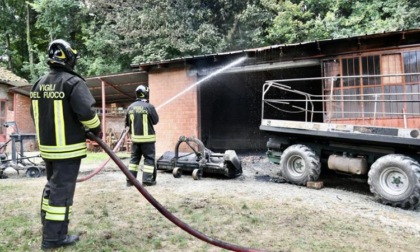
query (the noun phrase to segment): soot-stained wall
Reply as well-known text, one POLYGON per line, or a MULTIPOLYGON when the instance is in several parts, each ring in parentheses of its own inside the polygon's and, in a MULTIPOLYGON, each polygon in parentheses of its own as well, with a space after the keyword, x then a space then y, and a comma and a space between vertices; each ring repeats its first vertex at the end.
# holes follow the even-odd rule
MULTIPOLYGON (((229 73, 218 75, 202 83, 199 87, 199 105, 201 138, 206 147, 214 151, 221 151, 229 149, 233 149, 237 151, 261 151, 265 150, 269 135, 259 130, 261 119, 261 109, 262 89, 263 85, 266 80, 294 78, 319 77, 321 72, 320 67, 312 67, 253 72, 229 73)), ((321 94, 321 84, 314 86, 299 87, 305 89, 311 89, 311 93, 318 92, 321 94)))

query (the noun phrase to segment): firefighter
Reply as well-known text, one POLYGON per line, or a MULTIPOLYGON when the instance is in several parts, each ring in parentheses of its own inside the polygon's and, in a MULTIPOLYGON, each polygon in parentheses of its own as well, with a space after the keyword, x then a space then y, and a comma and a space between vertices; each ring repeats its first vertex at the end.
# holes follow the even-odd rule
MULTIPOLYGON (((142 184, 146 186, 151 186, 156 184, 156 176, 157 174, 155 162, 155 145, 156 137, 154 127, 158 122, 159 118, 155 108, 152 104, 149 103, 149 88, 143 85, 141 85, 136 88, 136 101, 128 107, 125 120, 126 127, 129 127, 129 132, 131 136, 132 145, 131 152, 131 159, 128 167, 131 173, 135 177, 137 177, 138 169, 141 158, 144 157, 144 162, 142 178, 142 184)), ((132 186, 132 184, 127 178, 127 186, 132 186)))
POLYGON ((40 154, 45 162, 47 182, 44 188, 41 205, 41 220, 43 227, 43 235, 41 247, 44 250, 75 244, 79 239, 78 235, 68 235, 68 226, 72 211, 73 200, 77 178, 82 158, 87 156, 86 132, 90 131, 97 136, 102 136, 100 121, 93 107, 95 101, 89 90, 85 81, 82 77, 73 71, 74 67, 79 56, 66 40, 58 39, 51 42, 48 47, 48 56, 47 63, 50 68, 49 73, 41 77, 33 86, 30 93, 31 103, 31 115, 34 122, 38 137, 40 154))

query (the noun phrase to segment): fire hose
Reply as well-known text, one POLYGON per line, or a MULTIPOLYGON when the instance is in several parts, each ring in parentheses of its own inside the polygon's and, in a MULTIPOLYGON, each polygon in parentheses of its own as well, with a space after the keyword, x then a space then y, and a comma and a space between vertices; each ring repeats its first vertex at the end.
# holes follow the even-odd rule
POLYGON ((117 156, 100 138, 95 136, 92 132, 88 132, 89 137, 98 143, 99 145, 109 156, 117 165, 130 181, 145 198, 164 216, 173 223, 191 235, 201 240, 218 247, 229 250, 233 251, 242 252, 262 252, 263 250, 254 249, 240 246, 232 244, 210 237, 192 228, 188 225, 179 219, 174 215, 170 212, 162 205, 150 194, 148 192, 130 172, 124 164, 117 156))
MULTIPOLYGON (((100 172, 105 166, 109 161, 111 159, 109 156, 109 158, 102 162, 101 165, 89 174, 87 176, 80 178, 77 179, 77 182, 82 182, 87 180, 91 178, 100 172)), ((128 133, 128 128, 125 128, 122 133, 113 150, 113 152, 116 152, 119 148, 125 137, 128 133)))

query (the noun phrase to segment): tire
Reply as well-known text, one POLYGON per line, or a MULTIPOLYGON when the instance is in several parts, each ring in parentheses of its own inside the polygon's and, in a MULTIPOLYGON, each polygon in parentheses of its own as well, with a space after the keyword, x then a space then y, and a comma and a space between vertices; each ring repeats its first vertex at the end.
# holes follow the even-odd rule
POLYGON ((35 178, 36 178, 40 177, 42 172, 41 171, 38 167, 33 166, 28 168, 27 167, 26 173, 26 177, 35 178))
POLYGON ((194 180, 201 180, 202 176, 202 171, 199 169, 194 169, 192 173, 192 176, 194 180))
POLYGON ((3 168, 0 168, 0 179, 4 179, 8 178, 8 176, 4 174, 5 167, 1 167, 3 168))
POLYGON ((172 172, 174 178, 180 178, 182 175, 182 171, 180 167, 175 167, 172 172))
POLYGON ((420 164, 412 158, 403 155, 395 154, 389 154, 378 159, 373 163, 368 174, 368 183, 371 191, 377 201, 383 204, 406 209, 414 209, 418 207, 420 203, 420 164))
POLYGON ((321 170, 321 166, 319 158, 311 149, 304 145, 296 144, 288 147, 282 154, 280 158, 280 165, 281 169, 282 177, 289 182, 298 185, 305 185, 309 181, 316 181, 319 177, 321 170))

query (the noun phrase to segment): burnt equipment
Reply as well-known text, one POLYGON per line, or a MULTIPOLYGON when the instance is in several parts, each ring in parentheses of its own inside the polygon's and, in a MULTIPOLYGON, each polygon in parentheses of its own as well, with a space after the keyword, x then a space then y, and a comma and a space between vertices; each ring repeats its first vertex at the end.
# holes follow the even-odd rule
POLYGON ((242 167, 239 159, 234 150, 226 150, 225 153, 215 153, 205 147, 203 143, 198 138, 181 136, 176 144, 175 151, 167 151, 157 160, 157 169, 159 170, 172 171, 173 176, 178 179, 182 174, 184 172, 192 173, 193 178, 196 180, 200 179, 205 174, 214 174, 223 175, 229 178, 233 178, 242 175, 242 167), (192 152, 180 152, 179 148, 182 143, 184 143, 191 148, 192 152))

